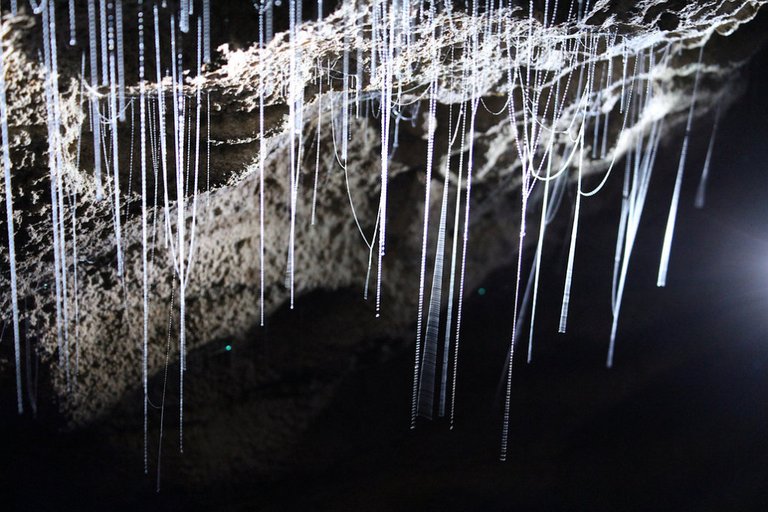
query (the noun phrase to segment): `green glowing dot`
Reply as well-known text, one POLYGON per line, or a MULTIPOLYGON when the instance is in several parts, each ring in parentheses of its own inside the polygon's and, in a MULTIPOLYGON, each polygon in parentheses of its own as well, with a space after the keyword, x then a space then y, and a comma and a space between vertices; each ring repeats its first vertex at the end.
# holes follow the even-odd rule
POLYGON ((480 296, 484 296, 486 293, 486 289, 482 287, 478 289, 478 293, 480 296))
POLYGON ((232 346, 230 345, 226 345, 225 348, 226 351, 230 351, 232 350, 232 346))

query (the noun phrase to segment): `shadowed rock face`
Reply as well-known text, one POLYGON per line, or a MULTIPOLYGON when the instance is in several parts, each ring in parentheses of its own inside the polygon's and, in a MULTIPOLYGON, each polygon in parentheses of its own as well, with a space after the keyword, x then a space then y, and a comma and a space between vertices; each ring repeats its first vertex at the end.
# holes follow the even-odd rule
MULTIPOLYGON (((188 223, 192 222, 188 203, 196 201, 196 253, 186 292, 186 336, 192 404, 188 443, 205 445, 201 436, 218 435, 195 427, 195 421, 230 429, 233 423, 210 419, 228 409, 206 403, 206 389, 217 386, 204 361, 218 359, 222 341, 236 346, 270 336, 260 328, 262 271, 267 325, 271 314, 287 315, 286 263, 289 244, 291 144, 289 104, 303 96, 302 154, 296 211, 295 293, 325 303, 313 334, 287 328, 282 336, 288 346, 237 364, 243 378, 232 382, 232 403, 253 392, 259 399, 250 401, 252 423, 240 423, 242 435, 261 439, 246 465, 276 469, 299 436, 331 399, 343 375, 362 357, 382 358, 405 348, 395 340, 409 333, 416 317, 428 131, 434 129, 434 159, 428 207, 434 228, 440 215, 445 169, 450 173, 448 204, 455 203, 458 158, 473 156, 471 244, 468 256, 468 289, 517 251, 520 219, 521 136, 534 126, 520 105, 552 115, 546 99, 550 91, 560 90, 563 111, 551 141, 541 142, 529 158, 538 166, 548 148, 567 144, 588 103, 591 119, 599 112, 608 133, 605 153, 588 137, 583 172, 602 174, 661 118, 666 139, 678 135, 691 105, 694 75, 701 74, 695 114, 705 116, 719 103, 728 106, 741 90, 741 69, 764 39, 765 20, 757 14, 764 1, 732 2, 597 2, 583 23, 566 23, 562 5, 554 24, 544 22, 544 2, 537 2, 532 23, 524 9, 474 15, 461 9, 414 26, 413 46, 402 48, 388 70, 379 63, 373 75, 370 2, 359 2, 356 10, 343 6, 321 22, 306 23, 297 30, 298 59, 291 65, 292 45, 284 32, 263 49, 255 45, 247 26, 254 18, 214 10, 215 38, 224 43, 200 79, 191 71, 184 84, 192 106, 199 87, 203 98, 204 134, 210 130, 210 154, 202 150, 200 194, 186 193, 188 223), (381 319, 374 318, 375 253, 368 302, 361 302, 371 252, 352 215, 351 202, 364 235, 370 240, 375 229, 381 190, 381 88, 389 78, 398 98, 398 144, 388 155, 387 251, 383 263, 381 319), (479 97, 473 139, 448 147, 461 105, 479 97), (624 122, 620 97, 631 87, 654 92, 652 104, 624 122), (352 111, 346 173, 338 163, 341 124, 337 120, 346 98, 352 111), (353 73, 362 67, 364 80, 345 97, 341 77, 345 39, 353 73), (260 257, 261 144, 264 148, 264 265, 260 257), (578 88, 591 70, 597 86, 586 97, 578 88), (433 122, 427 108, 431 94, 437 104, 433 122), (261 112, 264 117, 264 140, 259 133, 261 112)), ((136 101, 130 104, 127 122, 118 127, 124 276, 118 276, 112 211, 109 201, 97 201, 88 105, 78 79, 81 50, 60 46, 61 147, 67 223, 77 213, 78 326, 74 325, 74 281, 67 282, 70 300, 67 354, 63 353, 56 329, 44 72, 37 59, 41 20, 24 13, 3 23, 20 297, 24 332, 44 370, 39 408, 57 408, 69 426, 84 426, 106 417, 118 425, 115 443, 141 451, 139 404, 142 373, 142 273, 136 101), (76 191, 76 210, 68 202, 76 191), (125 435, 124 424, 137 427, 125 435)), ((161 389, 166 361, 175 362, 178 352, 178 288, 164 236, 165 215, 176 218, 176 202, 172 200, 167 213, 153 201, 150 216, 151 263, 148 364, 153 392, 161 389)), ((135 34, 125 38, 129 98, 137 99, 135 34)), ((13 372, 11 344, 4 342, 2 372, 13 372)), ((189 463, 182 471, 189 478, 204 477, 206 470, 189 463)), ((567 237, 566 218, 553 226, 552 237, 567 237)), ((187 68, 194 62, 194 43, 183 45, 187 68)), ((147 185, 163 194, 162 179, 153 174, 147 185)), ((433 228, 428 241, 431 262, 438 232, 433 228)), ((5 294, 0 309, 9 317, 11 300, 5 294)), ((126 6, 125 20, 136 20, 135 6, 126 6)), ((74 250, 73 239, 66 240, 67 255, 74 250)), ((537 206, 530 207, 531 219, 538 219, 537 206)), ((62 28, 66 9, 59 9, 62 28)), ((178 197, 172 183, 168 195, 178 197)))

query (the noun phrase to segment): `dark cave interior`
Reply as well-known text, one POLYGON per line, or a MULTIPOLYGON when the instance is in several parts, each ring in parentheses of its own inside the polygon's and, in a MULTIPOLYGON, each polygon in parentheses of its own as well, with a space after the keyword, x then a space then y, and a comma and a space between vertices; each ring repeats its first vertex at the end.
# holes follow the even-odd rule
MULTIPOLYGON (((108 417, 80 430, 68 431, 49 407, 36 417, 15 415, 12 372, 0 372, 0 439, 0 501, 4 510, 338 510, 763 510, 768 502, 768 318, 768 223, 768 176, 762 166, 768 159, 768 52, 762 50, 749 66, 747 91, 723 117, 705 209, 694 209, 693 200, 711 126, 709 117, 695 124, 667 288, 657 288, 655 275, 681 138, 664 141, 632 263, 616 364, 610 371, 603 366, 610 328, 610 281, 619 202, 593 211, 581 232, 569 333, 556 334, 567 247, 566 236, 549 253, 541 295, 542 307, 532 364, 521 355, 515 359, 509 460, 503 464, 497 460, 501 422, 503 366, 510 336, 514 283, 514 257, 468 294, 455 428, 442 419, 409 429, 413 339, 371 339, 351 352, 325 350, 324 339, 372 314, 355 290, 310 293, 272 315, 266 328, 255 328, 247 341, 219 340, 188 356, 190 440, 179 455, 172 422, 163 447, 162 490, 156 493, 157 473, 143 474, 141 446, 134 442, 142 424, 140 391, 129 393, 108 417), (332 380, 342 370, 347 376, 338 384, 329 405, 290 449, 290 460, 275 460, 272 475, 251 471, 253 458, 270 467, 269 453, 260 448, 262 432, 249 431, 249 418, 264 413, 264 404, 277 397, 311 402, 317 383, 332 380), (266 366, 274 369, 273 385, 264 386, 254 375, 266 366), (196 469, 194 481, 175 470, 181 461, 196 469), (254 379, 253 387, 239 385, 235 394, 231 382, 254 379), (302 360, 313 360, 313 373, 303 372, 302 360), (198 379, 207 385, 196 391, 198 379)), ((621 197, 619 179, 610 181, 612 197, 621 197)), ((232 41, 245 41, 248 34, 233 34, 232 41)), ((163 384, 157 375, 151 385, 156 390, 163 384)), ((10 350, 7 333, 0 350, 10 350)))

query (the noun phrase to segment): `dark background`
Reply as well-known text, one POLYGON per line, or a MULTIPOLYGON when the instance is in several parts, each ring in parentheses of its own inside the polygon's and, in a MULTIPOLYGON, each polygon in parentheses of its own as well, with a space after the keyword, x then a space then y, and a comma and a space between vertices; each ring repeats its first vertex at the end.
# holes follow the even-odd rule
MULTIPOLYGON (((98 429, 72 433, 62 432, 56 419, 14 416, 10 379, 3 378, 0 430, 0 509, 9 510, 711 510, 765 510, 768 505, 768 126, 768 53, 762 51, 750 66, 748 91, 724 116, 712 163, 706 209, 697 211, 692 205, 713 119, 703 118, 694 129, 666 289, 655 288, 660 249, 681 143, 680 138, 667 140, 659 158, 633 257, 622 310, 614 369, 603 367, 610 330, 610 282, 619 206, 619 178, 612 179, 614 206, 596 208, 585 201, 586 216, 580 227, 568 334, 556 334, 566 253, 553 246, 545 260, 533 364, 526 365, 522 347, 515 360, 509 457, 506 463, 497 462, 503 397, 497 394, 510 333, 515 270, 511 262, 484 281, 485 296, 469 290, 464 323, 455 430, 440 421, 409 430, 412 349, 383 363, 364 365, 346 379, 333 404, 311 428, 295 454, 294 469, 269 483, 245 472, 223 485, 211 474, 211 485, 185 488, 181 483, 154 493, 154 475, 145 478, 136 460, 114 457, 101 443, 98 429)), ((309 314, 322 299, 310 296, 296 306, 309 314)), ((282 314, 274 322, 295 323, 295 317, 282 314)))

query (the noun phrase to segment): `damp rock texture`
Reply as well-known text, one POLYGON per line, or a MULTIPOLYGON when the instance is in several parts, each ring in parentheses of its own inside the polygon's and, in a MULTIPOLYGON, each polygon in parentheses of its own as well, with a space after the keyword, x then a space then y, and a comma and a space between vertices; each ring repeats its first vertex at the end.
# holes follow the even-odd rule
MULTIPOLYGON (((568 1, 551 12, 549 2, 493 11, 412 12, 410 27, 395 26, 392 33, 409 32, 397 49, 372 36, 375 21, 370 1, 347 2, 323 20, 301 23, 292 39, 283 31, 263 48, 254 40, 222 41, 199 77, 194 66, 195 37, 185 39, 184 97, 192 120, 198 91, 202 99, 198 193, 189 182, 181 193, 170 177, 168 209, 163 204, 162 166, 155 163, 148 180, 149 269, 148 366, 151 382, 161 383, 166 362, 175 363, 179 353, 178 281, 175 277, 165 219, 176 219, 178 193, 185 197, 187 226, 192 226, 191 204, 196 204, 194 255, 185 292, 186 351, 190 354, 210 354, 223 344, 258 343, 262 309, 268 329, 271 315, 290 302, 291 169, 297 166, 293 290, 297 300, 311 292, 340 290, 360 303, 350 311, 329 309, 320 334, 291 333, 297 352, 246 369, 232 394, 284 382, 291 372, 323 377, 257 403, 251 416, 263 438, 261 462, 286 449, 331 398, 334 387, 351 364, 330 364, 316 346, 343 360, 397 336, 411 336, 417 315, 427 163, 431 162, 427 279, 429 288, 444 192, 452 222, 457 191, 467 192, 467 162, 473 161, 466 289, 518 251, 523 173, 550 167, 575 176, 580 165, 589 189, 597 186, 608 171, 619 181, 618 161, 662 119, 663 140, 678 143, 693 99, 695 75, 699 75, 694 117, 707 119, 718 105, 725 107, 740 93, 743 67, 764 40, 763 1, 596 1, 580 19, 567 21, 568 1), (387 166, 386 247, 381 270, 380 317, 375 317, 379 215, 381 211, 382 161, 387 166), (583 129, 583 158, 568 158, 583 129), (382 124, 389 123, 388 146, 382 153, 382 124)), ((118 126, 119 172, 116 181, 102 158, 103 200, 96 197, 91 96, 106 102, 109 90, 80 83, 86 25, 80 27, 81 46, 59 45, 58 95, 61 112, 58 133, 48 131, 44 81, 49 78, 40 60, 41 18, 23 9, 17 16, 3 15, 2 41, 5 59, 22 332, 28 343, 24 359, 39 359, 41 383, 24 390, 26 400, 41 392, 36 408, 56 408, 73 428, 98 421, 142 387, 143 320, 136 36, 126 27, 127 119, 118 126), (67 277, 57 308, 51 216, 50 151, 59 151, 67 277), (119 186, 123 274, 118 276, 113 190, 119 186)), ((157 82, 148 80, 151 158, 158 158, 157 82)), ((10 320, 8 253, 3 241, 0 308, 4 321, 10 320)), ((217 377, 192 369, 186 385, 198 393, 198 408, 217 377)), ((536 231, 541 193, 537 184, 529 201, 530 232, 536 231)), ((13 354, 5 337, 0 371, 14 373, 13 354)), ((137 5, 125 3, 125 26, 134 27, 137 5)), ((66 9, 57 12, 63 40, 66 9)), ((216 422, 215 415, 200 412, 197 420, 216 422)), ((154 60, 154 46, 147 41, 148 63, 154 60)), ((453 225, 449 223, 446 245, 453 244, 453 225)), ((168 25, 169 12, 160 10, 161 25, 168 25)), ((163 34, 160 46, 168 54, 168 36, 163 34)), ((169 96, 172 87, 166 79, 161 88, 169 96)), ((561 228, 554 236, 567 237, 570 231, 561 228)), ((253 21, 230 19, 232 26, 253 21)), ((187 151, 195 156, 194 138, 187 151)))

